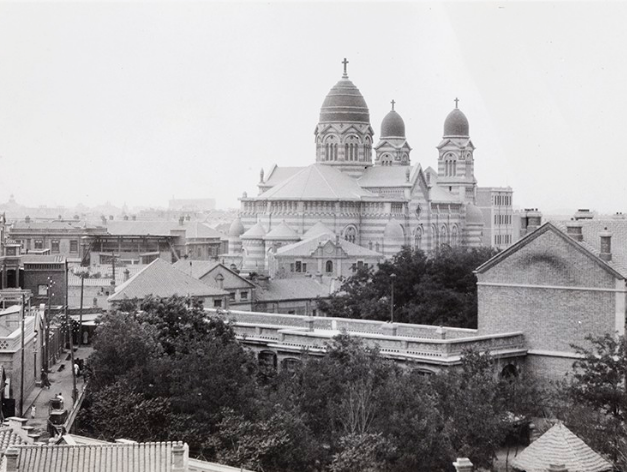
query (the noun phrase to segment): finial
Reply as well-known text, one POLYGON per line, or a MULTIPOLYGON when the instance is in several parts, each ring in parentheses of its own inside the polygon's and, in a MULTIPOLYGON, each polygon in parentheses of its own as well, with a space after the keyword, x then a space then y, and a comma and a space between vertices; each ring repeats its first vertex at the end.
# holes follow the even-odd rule
POLYGON ((453 101, 455 101, 455 107, 457 110, 458 106, 458 102, 461 101, 457 98, 453 101))
POLYGON ((261 168, 260 173, 260 183, 263 183, 264 181, 264 172, 263 168, 261 168))
POLYGON ((345 57, 343 61, 342 61, 344 68, 344 70, 342 78, 348 78, 347 71, 347 65, 349 62, 345 57))
POLYGON ((394 111, 394 106, 396 102, 394 101, 396 100, 392 100, 391 103, 392 107, 392 111, 394 111))

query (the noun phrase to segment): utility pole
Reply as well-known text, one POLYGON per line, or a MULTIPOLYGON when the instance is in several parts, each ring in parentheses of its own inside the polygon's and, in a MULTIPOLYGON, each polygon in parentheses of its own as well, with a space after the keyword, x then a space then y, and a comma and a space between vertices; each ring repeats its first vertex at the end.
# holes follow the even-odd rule
POLYGON ((83 306, 84 283, 85 276, 88 274, 82 273, 81 274, 81 291, 80 298, 79 321, 79 335, 78 346, 82 345, 82 334, 83 306))
POLYGON ((24 356, 25 342, 24 338, 25 334, 25 296, 23 292, 21 295, 21 359, 20 392, 20 398, 19 417, 23 417, 23 410, 24 388, 24 356))
POLYGON ((394 283, 396 278, 396 274, 392 273, 390 276, 391 284, 391 288, 390 309, 390 318, 392 323, 394 323, 394 283))

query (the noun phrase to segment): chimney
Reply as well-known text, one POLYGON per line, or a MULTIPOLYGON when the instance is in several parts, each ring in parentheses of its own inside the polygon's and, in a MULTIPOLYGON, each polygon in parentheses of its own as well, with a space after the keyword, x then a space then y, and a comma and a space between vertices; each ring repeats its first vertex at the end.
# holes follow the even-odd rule
POLYGON ((25 219, 25 223, 30 223, 31 221, 31 220, 30 216, 26 216, 25 219))
POLYGON ((132 215, 132 221, 136 221, 136 217, 137 219, 136 215, 132 215))
POLYGON ((608 231, 607 227, 599 234, 600 238, 600 252, 599 256, 605 261, 612 261, 611 246, 611 241, 612 233, 608 231))
POLYGON ((586 219, 584 220, 593 219, 593 213, 589 210, 591 209, 578 209, 574 216, 574 220, 579 220, 586 219))
POLYGON ((187 446, 180 442, 175 442, 172 447, 172 472, 185 472, 187 469, 187 446))
POLYGON ((184 225, 184 222, 185 220, 183 216, 180 216, 179 219, 179 225, 182 226, 184 225))
POLYGON ((526 210, 527 214, 526 213, 527 221, 527 233, 534 231, 540 227, 542 223, 542 215, 536 207, 535 209, 530 209, 526 210))
POLYGON ((565 464, 550 464, 548 468, 548 471, 551 472, 568 472, 568 470, 565 466, 565 464))
POLYGON ((582 223, 574 220, 570 220, 566 225, 567 233, 570 237, 576 241, 583 242, 582 223))
POLYGON ((456 462, 453 462, 453 466, 454 466, 457 472, 472 472, 473 466, 472 462, 467 458, 458 458, 456 462))
POLYGON ((109 215, 109 219, 111 222, 114 218, 114 216, 113 215, 109 215))
POLYGON ((18 472, 18 464, 19 450, 14 447, 10 447, 5 451, 6 465, 6 472, 18 472))

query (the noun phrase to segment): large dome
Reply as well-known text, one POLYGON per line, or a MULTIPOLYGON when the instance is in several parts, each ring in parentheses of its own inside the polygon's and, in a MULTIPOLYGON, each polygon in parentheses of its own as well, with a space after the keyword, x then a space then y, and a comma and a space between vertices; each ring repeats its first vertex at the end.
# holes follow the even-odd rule
POLYGON ((401 116, 395 111, 391 110, 384 118, 381 125, 381 138, 405 138, 405 125, 403 120, 401 116))
POLYGON ((359 90, 347 77, 343 77, 330 91, 326 97, 322 105, 320 115, 320 123, 347 122, 354 122, 368 124, 370 123, 368 106, 359 90))
POLYGON ((463 112, 456 107, 447 117, 444 123, 444 137, 452 137, 456 136, 469 137, 469 124, 467 119, 463 112))

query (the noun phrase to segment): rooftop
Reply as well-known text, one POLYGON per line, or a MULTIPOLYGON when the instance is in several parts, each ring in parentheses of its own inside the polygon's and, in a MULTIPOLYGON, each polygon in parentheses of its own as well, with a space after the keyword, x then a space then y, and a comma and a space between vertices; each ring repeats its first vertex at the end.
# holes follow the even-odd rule
POLYGON ((592 449, 560 422, 552 427, 512 460, 512 467, 518 470, 523 470, 527 472, 546 472, 551 464, 563 464, 569 472, 600 472, 612 470, 612 465, 592 449))
POLYGON ((108 298, 108 302, 113 302, 136 298, 142 299, 150 295, 161 297, 169 297, 175 295, 201 297, 229 295, 226 291, 212 287, 181 271, 162 259, 158 258, 127 281, 117 287, 115 293, 108 298))

